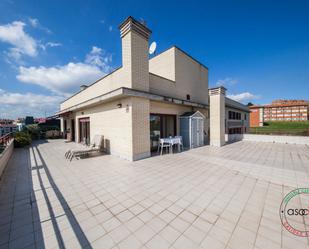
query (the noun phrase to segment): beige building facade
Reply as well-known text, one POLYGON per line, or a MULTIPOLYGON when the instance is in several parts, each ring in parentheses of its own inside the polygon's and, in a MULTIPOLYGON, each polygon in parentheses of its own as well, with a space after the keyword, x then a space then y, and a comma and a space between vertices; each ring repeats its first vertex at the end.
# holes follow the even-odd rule
POLYGON ((209 139, 210 124, 214 127, 219 123, 224 137, 224 128, 225 102, 225 95, 214 102, 216 106, 219 100, 221 106, 218 114, 221 118, 212 123, 209 121, 210 109, 208 86, 208 68, 203 65, 180 49, 174 46, 150 59, 148 55, 148 47, 151 31, 143 24, 129 17, 119 26, 122 46, 122 66, 88 86, 84 87, 77 93, 61 103, 58 114, 61 119, 61 128, 69 141, 89 143, 92 137, 99 134, 104 136, 104 151, 125 159, 134 161, 151 156, 151 151, 157 149, 159 138, 180 135, 180 116, 186 112, 199 111, 205 118, 203 130, 206 144, 209 139))

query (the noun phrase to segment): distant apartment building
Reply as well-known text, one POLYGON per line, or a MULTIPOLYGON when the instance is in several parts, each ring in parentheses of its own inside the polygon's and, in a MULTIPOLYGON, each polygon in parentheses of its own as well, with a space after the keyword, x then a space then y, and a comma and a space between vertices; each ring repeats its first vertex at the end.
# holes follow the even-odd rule
POLYGON ((271 104, 265 105, 258 105, 250 106, 250 127, 264 126, 263 125, 264 122, 275 121, 304 121, 308 120, 309 101, 303 100, 274 100, 271 104))
POLYGON ((25 118, 17 118, 14 122, 15 125, 17 125, 17 129, 18 131, 22 131, 25 126, 25 118))
POLYGON ((248 107, 238 102, 228 98, 226 98, 225 101, 225 134, 241 134, 246 133, 248 132, 249 124, 249 116, 248 107))
POLYGON ((38 124, 45 123, 46 123, 46 120, 48 119, 44 118, 34 118, 34 123, 38 124))
POLYGON ((13 123, 15 121, 8 119, 0 119, 0 137, 13 132, 16 132, 18 129, 17 125, 13 123))
POLYGON ((35 122, 33 117, 31 116, 26 116, 24 123, 25 121, 25 125, 28 125, 36 123, 35 122))

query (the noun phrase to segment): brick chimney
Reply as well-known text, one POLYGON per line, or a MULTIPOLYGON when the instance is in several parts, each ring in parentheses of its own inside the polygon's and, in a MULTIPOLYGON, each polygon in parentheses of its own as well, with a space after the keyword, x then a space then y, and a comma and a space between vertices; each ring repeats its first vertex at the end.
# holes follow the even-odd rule
POLYGON ((124 85, 129 88, 145 91, 149 91, 149 72, 148 49, 148 43, 151 32, 145 25, 130 16, 119 26, 121 36, 122 44, 122 62, 124 77, 124 85))
POLYGON ((210 145, 214 146, 219 147, 223 146, 225 143, 225 96, 226 88, 225 88, 221 86, 219 87, 209 89, 210 113, 210 145))

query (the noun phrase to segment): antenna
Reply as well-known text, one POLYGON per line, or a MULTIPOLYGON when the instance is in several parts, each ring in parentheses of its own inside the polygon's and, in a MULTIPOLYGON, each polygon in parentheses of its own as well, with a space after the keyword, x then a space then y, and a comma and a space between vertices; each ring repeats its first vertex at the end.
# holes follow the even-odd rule
POLYGON ((157 44, 154 40, 154 42, 152 42, 149 48, 149 54, 151 55, 155 53, 156 51, 157 44))

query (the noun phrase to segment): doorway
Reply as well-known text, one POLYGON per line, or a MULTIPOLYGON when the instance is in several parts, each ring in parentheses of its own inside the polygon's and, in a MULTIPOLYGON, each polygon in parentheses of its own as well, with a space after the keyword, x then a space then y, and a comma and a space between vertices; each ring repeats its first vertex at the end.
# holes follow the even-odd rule
POLYGON ((71 121, 71 141, 74 141, 75 143, 75 121, 73 118, 71 121))
POLYGON ((64 127, 63 128, 63 133, 64 139, 67 139, 67 121, 65 118, 63 122, 64 127))
POLYGON ((176 136, 177 133, 176 128, 176 115, 156 114, 150 114, 150 135, 151 147, 151 151, 157 150, 159 143, 159 139, 161 138, 165 138, 171 136, 176 136))
POLYGON ((79 121, 79 142, 81 143, 90 144, 90 121, 89 117, 85 118, 80 118, 79 121))

